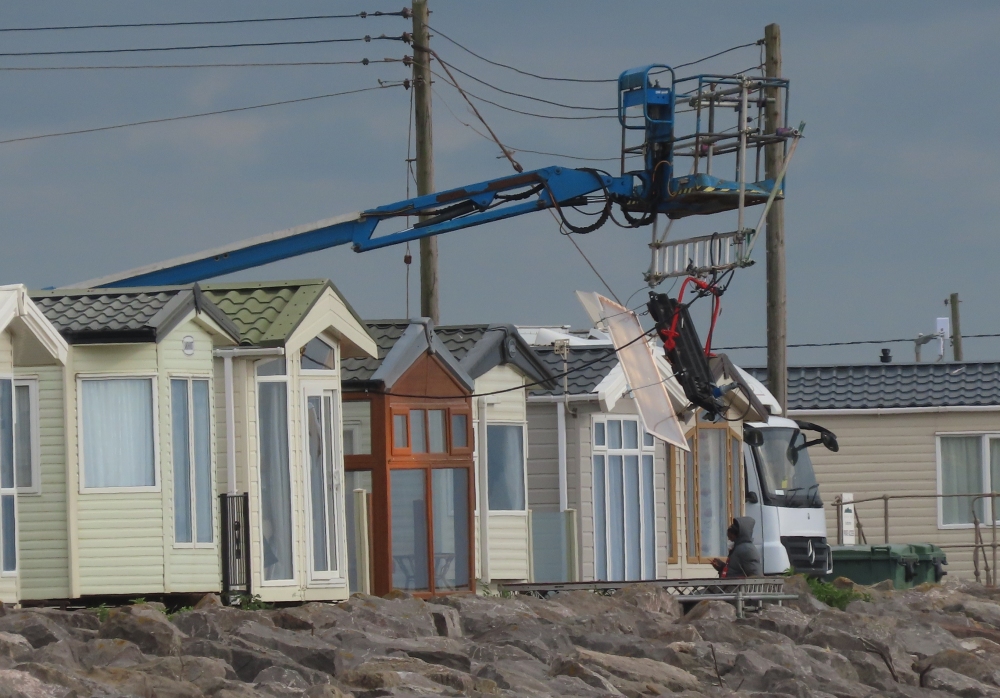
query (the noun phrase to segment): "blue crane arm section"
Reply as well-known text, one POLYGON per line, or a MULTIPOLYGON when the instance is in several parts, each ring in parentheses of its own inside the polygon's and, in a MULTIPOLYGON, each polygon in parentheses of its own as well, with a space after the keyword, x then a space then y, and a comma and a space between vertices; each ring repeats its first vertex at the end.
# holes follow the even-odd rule
POLYGON ((115 287, 187 284, 344 244, 351 244, 355 251, 361 252, 450 232, 553 207, 583 203, 584 197, 595 192, 616 198, 633 197, 634 176, 614 177, 594 171, 549 167, 414 198, 361 212, 255 238, 220 248, 142 267, 78 284, 82 287, 115 287), (384 220, 421 216, 420 221, 402 230, 376 236, 377 229, 384 220))

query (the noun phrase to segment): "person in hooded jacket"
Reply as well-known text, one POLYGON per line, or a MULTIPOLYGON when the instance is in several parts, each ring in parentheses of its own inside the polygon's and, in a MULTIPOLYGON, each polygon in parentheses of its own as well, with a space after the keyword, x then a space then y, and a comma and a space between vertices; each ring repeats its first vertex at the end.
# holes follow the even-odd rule
POLYGON ((752 539, 755 522, 753 517, 736 517, 727 531, 727 537, 734 543, 727 560, 716 558, 710 562, 719 573, 720 578, 735 578, 758 577, 763 575, 760 554, 752 539))

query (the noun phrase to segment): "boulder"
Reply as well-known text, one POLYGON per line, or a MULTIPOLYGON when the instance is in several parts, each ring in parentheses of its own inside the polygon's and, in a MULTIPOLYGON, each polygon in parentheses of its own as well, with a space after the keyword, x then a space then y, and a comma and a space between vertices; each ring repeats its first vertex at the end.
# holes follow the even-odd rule
POLYGON ((644 584, 640 583, 627 586, 616 592, 613 598, 617 601, 622 601, 635 607, 642 612, 661 614, 675 620, 679 619, 683 615, 681 606, 676 596, 668 592, 660 586, 655 584, 644 584))
POLYGON ((72 691, 64 687, 44 683, 37 678, 26 672, 9 670, 0 670, 0 698, 70 698, 72 691))
POLYGON ((457 610, 453 608, 442 606, 436 606, 430 611, 433 622, 438 635, 451 638, 461 638, 463 635, 461 622, 461 618, 457 610))
POLYGON ((592 651, 580 648, 578 652, 579 661, 593 670, 601 671, 618 690, 635 690, 635 684, 651 688, 655 687, 661 693, 688 690, 696 690, 700 685, 695 676, 680 668, 650 659, 622 657, 592 651))
POLYGON ((0 618, 0 632, 19 635, 29 642, 33 648, 39 648, 51 643, 71 638, 68 631, 45 615, 28 611, 20 611, 18 612, 10 612, 0 618))
POLYGON ((289 630, 316 631, 336 626, 339 622, 344 620, 345 612, 337 606, 332 604, 313 602, 301 606, 278 609, 269 615, 275 626, 289 630))
POLYGON ((921 685, 927 688, 938 690, 950 695, 957 695, 966 698, 1000 698, 1000 689, 982 683, 950 669, 941 667, 932 669, 921 676, 921 685))
POLYGON ((170 622, 160 609, 152 604, 136 604, 136 605, 111 610, 106 622, 102 624, 98 637, 106 639, 123 639, 135 643, 144 654, 162 656, 178 654, 186 635, 170 622))
POLYGON ((136 644, 122 639, 95 639, 83 645, 78 653, 78 660, 85 669, 92 669, 96 667, 132 667, 148 660, 136 644))
POLYGON ((194 610, 216 609, 224 607, 223 606, 221 599, 219 595, 214 593, 205 594, 194 606, 194 610))
POLYGON ((734 607, 730 604, 723 601, 709 600, 704 600, 699 602, 688 611, 681 620, 682 623, 692 623, 696 621, 709 620, 719 620, 732 622, 736 620, 736 612, 734 607))
POLYGON ((194 610, 177 613, 171 618, 171 622, 183 633, 189 637, 211 640, 221 640, 224 634, 222 629, 217 619, 218 614, 203 610, 194 610))
POLYGON ((559 656, 555 659, 550 670, 551 676, 571 676, 579 679, 584 683, 597 689, 609 696, 625 696, 605 676, 593 670, 576 658, 559 656))
POLYGON ((275 627, 266 626, 255 622, 248 622, 238 627, 230 637, 241 639, 257 647, 269 649, 279 653, 305 667, 332 675, 336 673, 338 661, 339 650, 320 638, 275 627))
POLYGON ((33 653, 33 647, 23 635, 6 632, 0 632, 0 663, 7 665, 11 665, 23 661, 33 653))
POLYGON ((784 635, 794 641, 799 641, 806 631, 810 622, 810 617, 795 608, 768 604, 757 614, 749 615, 745 620, 736 621, 740 624, 766 630, 784 635))
POLYGON ((1000 687, 1000 669, 995 662, 989 662, 963 650, 946 650, 932 656, 926 657, 913 664, 913 670, 922 676, 931 670, 937 668, 945 668, 981 682, 1000 687))

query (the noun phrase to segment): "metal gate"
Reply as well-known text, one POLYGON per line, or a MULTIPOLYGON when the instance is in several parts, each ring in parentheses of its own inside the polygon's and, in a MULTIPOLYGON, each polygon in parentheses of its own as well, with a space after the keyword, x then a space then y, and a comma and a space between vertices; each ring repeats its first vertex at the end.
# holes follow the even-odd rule
POLYGON ((251 560, 250 556, 249 505, 248 494, 220 494, 220 510, 222 521, 222 593, 224 603, 230 604, 236 601, 242 596, 251 596, 251 560))

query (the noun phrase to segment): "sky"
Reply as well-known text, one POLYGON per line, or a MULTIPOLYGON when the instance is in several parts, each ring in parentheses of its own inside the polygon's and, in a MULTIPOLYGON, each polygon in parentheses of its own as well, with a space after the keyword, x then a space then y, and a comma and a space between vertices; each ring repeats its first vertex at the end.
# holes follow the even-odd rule
MULTIPOLYGON (((949 293, 960 293, 962 334, 999 333, 1000 141, 992 127, 1000 106, 994 71, 1000 60, 1000 4, 990 2, 855 1, 831 3, 737 2, 431 1, 431 26, 489 59, 546 76, 613 80, 623 69, 651 63, 680 64, 759 39, 770 21, 781 24, 784 75, 791 80, 790 121, 809 124, 789 172, 786 211, 789 343, 818 343, 906 338, 933 331, 949 293)), ((0 145, 0 283, 23 283, 34 288, 64 285, 282 229, 405 199, 410 92, 394 88, 222 115, 0 145)), ((0 140, 220 110, 396 83, 409 75, 401 62, 356 65, 0 72, 0 140)), ((547 214, 541 213, 440 236, 441 315, 443 323, 589 324, 574 290, 604 291, 601 282, 547 214)), ((411 24, 398 16, 256 24, 3 33, 2 53, 105 49, 400 36, 411 24)), ((0 28, 136 22, 172 22, 399 10, 400 2, 236 1, 151 3, 95 0, 85 3, 21 3, 6 6, 0 28)), ((364 318, 399 318, 407 315, 404 251, 400 246, 361 254, 339 247, 236 274, 245 280, 329 277, 364 318)), ((400 58, 413 50, 396 40, 113 54, 0 57, 0 68, 58 66, 329 61, 400 58)), ((525 116, 480 103, 481 114, 527 169, 551 165, 617 167, 525 152, 533 149, 575 157, 617 158, 621 133, 614 119, 558 120, 525 116)), ((433 108, 436 189, 448 189, 512 173, 497 147, 465 124, 481 128, 450 85, 435 81, 433 108)), ((626 230, 609 225, 576 241, 616 294, 635 308, 646 295, 641 273, 649 267, 648 229, 626 230)), ((577 105, 615 106, 615 84, 542 81, 485 63, 436 35, 431 44, 443 58, 473 76, 509 91, 577 105)), ((761 345, 765 340, 764 249, 759 245, 754 267, 738 271, 723 301, 716 346, 761 345)), ((882 346, 890 347, 895 361, 913 361, 912 343, 789 349, 790 365, 876 362, 882 346)), ((460 75, 467 90, 510 107, 552 115, 588 115, 499 93, 460 75)), ((760 52, 754 47, 731 52, 685 71, 735 72, 758 64, 760 52)), ((678 221, 672 239, 735 228, 729 214, 678 221)), ((965 360, 1000 360, 1000 338, 965 339, 965 360)), ((743 365, 763 365, 763 350, 736 350, 730 356, 743 365)), ((410 316, 419 310, 416 258, 410 272, 410 316)), ((704 302, 691 308, 704 332, 709 309, 704 302)))

